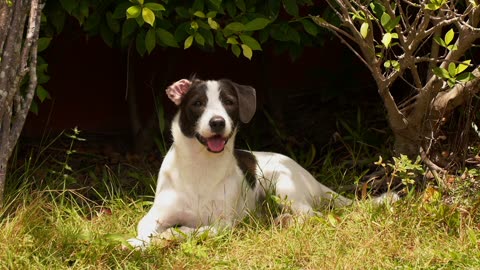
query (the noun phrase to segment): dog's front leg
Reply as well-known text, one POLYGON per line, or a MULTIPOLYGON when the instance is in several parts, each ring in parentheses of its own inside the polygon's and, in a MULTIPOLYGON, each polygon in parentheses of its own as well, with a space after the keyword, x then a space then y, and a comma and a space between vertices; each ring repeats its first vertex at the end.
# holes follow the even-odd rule
POLYGON ((127 240, 130 245, 135 248, 143 248, 147 247, 150 243, 153 237, 158 235, 165 231, 169 227, 167 221, 162 219, 162 211, 158 206, 154 205, 150 210, 140 221, 137 228, 138 234, 136 238, 132 238, 127 240))

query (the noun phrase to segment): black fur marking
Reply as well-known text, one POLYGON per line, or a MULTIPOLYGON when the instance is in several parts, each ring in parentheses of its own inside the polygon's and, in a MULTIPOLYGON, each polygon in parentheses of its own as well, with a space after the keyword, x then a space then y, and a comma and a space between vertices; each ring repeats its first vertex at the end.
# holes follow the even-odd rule
MULTIPOLYGON (((219 80, 222 90, 225 90, 230 96, 235 97, 235 119, 239 119, 243 123, 249 123, 255 113, 256 107, 256 93, 254 88, 250 86, 242 85, 238 84, 226 79, 219 80)), ((222 101, 226 106, 226 104, 222 97, 222 101)))
POLYGON ((208 99, 206 94, 207 88, 205 82, 198 80, 194 80, 191 85, 189 91, 185 95, 180 106, 180 120, 179 122, 180 128, 183 134, 188 137, 193 138, 195 134, 196 123, 203 113, 205 109, 208 99))
POLYGON ((235 149, 234 151, 234 155, 237 161, 237 163, 240 168, 244 174, 245 175, 245 179, 250 188, 255 188, 256 182, 256 173, 257 161, 255 157, 251 152, 240 150, 235 149))
POLYGON ((235 89, 231 82, 227 80, 221 80, 219 81, 220 95, 219 97, 227 113, 231 119, 234 124, 234 128, 238 123, 239 121, 239 106, 237 94, 235 89))

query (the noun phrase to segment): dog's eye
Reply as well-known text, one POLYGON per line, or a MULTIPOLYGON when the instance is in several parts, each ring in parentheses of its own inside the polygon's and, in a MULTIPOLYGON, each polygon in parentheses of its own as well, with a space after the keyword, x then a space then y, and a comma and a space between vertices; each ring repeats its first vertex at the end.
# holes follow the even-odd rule
POLYGON ((230 99, 226 99, 224 102, 225 105, 229 106, 234 105, 234 101, 230 99))
POLYGON ((200 101, 198 100, 194 102, 193 105, 193 106, 198 107, 202 106, 204 104, 200 101))

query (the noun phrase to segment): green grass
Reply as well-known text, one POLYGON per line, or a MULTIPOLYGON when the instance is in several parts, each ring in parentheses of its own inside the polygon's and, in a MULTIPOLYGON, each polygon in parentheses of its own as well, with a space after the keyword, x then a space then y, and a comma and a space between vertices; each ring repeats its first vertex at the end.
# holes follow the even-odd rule
MULTIPOLYGON (((137 223, 151 207, 154 176, 148 173, 149 169, 139 169, 129 165, 118 165, 113 168, 97 165, 74 171, 67 165, 73 150, 71 145, 65 154, 27 159, 10 172, 5 205, 0 211, 0 269, 480 269, 480 197, 478 193, 480 171, 473 169, 455 178, 456 187, 443 196, 435 188, 429 187, 422 193, 411 192, 407 197, 392 205, 375 207, 365 200, 345 209, 323 210, 320 215, 285 228, 273 225, 272 218, 249 217, 238 226, 210 238, 196 237, 180 241, 160 241, 143 252, 122 247, 128 238, 135 236, 137 223), (55 161, 46 164, 45 160, 55 161)), ((360 176, 348 164, 339 166, 332 160, 333 152, 324 156, 322 164, 312 164, 316 150, 312 148, 297 159, 328 185, 335 187, 340 183, 349 184, 360 176)))
POLYGON ((367 202, 361 202, 344 210, 326 211, 322 215, 293 225, 287 228, 276 227, 268 222, 252 218, 237 227, 207 239, 193 238, 181 241, 161 241, 146 251, 121 249, 124 240, 134 236, 136 224, 149 208, 149 199, 134 201, 120 191, 109 188, 110 192, 102 198, 101 203, 90 201, 75 190, 35 190, 26 185, 12 196, 1 213, 0 234, 0 269, 476 269, 480 268, 480 234, 478 213, 472 214, 455 205, 448 205, 434 196, 412 196, 390 206, 374 207, 367 202))

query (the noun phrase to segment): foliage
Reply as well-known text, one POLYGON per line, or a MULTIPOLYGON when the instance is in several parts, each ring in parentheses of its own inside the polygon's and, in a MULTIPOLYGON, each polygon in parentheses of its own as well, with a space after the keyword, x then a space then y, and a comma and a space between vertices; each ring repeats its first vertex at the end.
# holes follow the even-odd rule
POLYGON ((126 0, 117 1, 109 0, 99 2, 92 0, 63 0, 48 2, 45 10, 47 25, 44 33, 50 37, 62 31, 68 16, 73 16, 81 26, 84 31, 90 35, 100 35, 109 46, 119 46, 124 48, 132 44, 140 55, 150 54, 157 47, 189 48, 193 45, 208 50, 218 47, 231 50, 238 58, 241 54, 250 60, 254 51, 261 51, 264 44, 270 39, 288 45, 292 52, 299 52, 304 45, 313 44, 320 31, 318 27, 302 11, 302 7, 313 7, 313 2, 309 0, 277 0, 273 1, 237 0, 162 1, 126 0))
POLYGON ((439 172, 443 169, 429 159, 435 155, 434 150, 442 126, 451 115, 455 108, 465 103, 480 90, 480 70, 476 59, 471 59, 471 53, 478 44, 480 37, 480 8, 477 1, 458 1, 430 0, 415 1, 397 0, 393 1, 377 0, 326 0, 337 18, 336 22, 320 16, 312 16, 313 20, 319 25, 332 31, 349 49, 353 51, 371 72, 386 111, 386 116, 395 137, 394 151, 398 154, 404 154, 412 158, 421 155, 424 162, 435 172, 439 172), (401 95, 395 92, 396 88, 409 89, 401 95))

